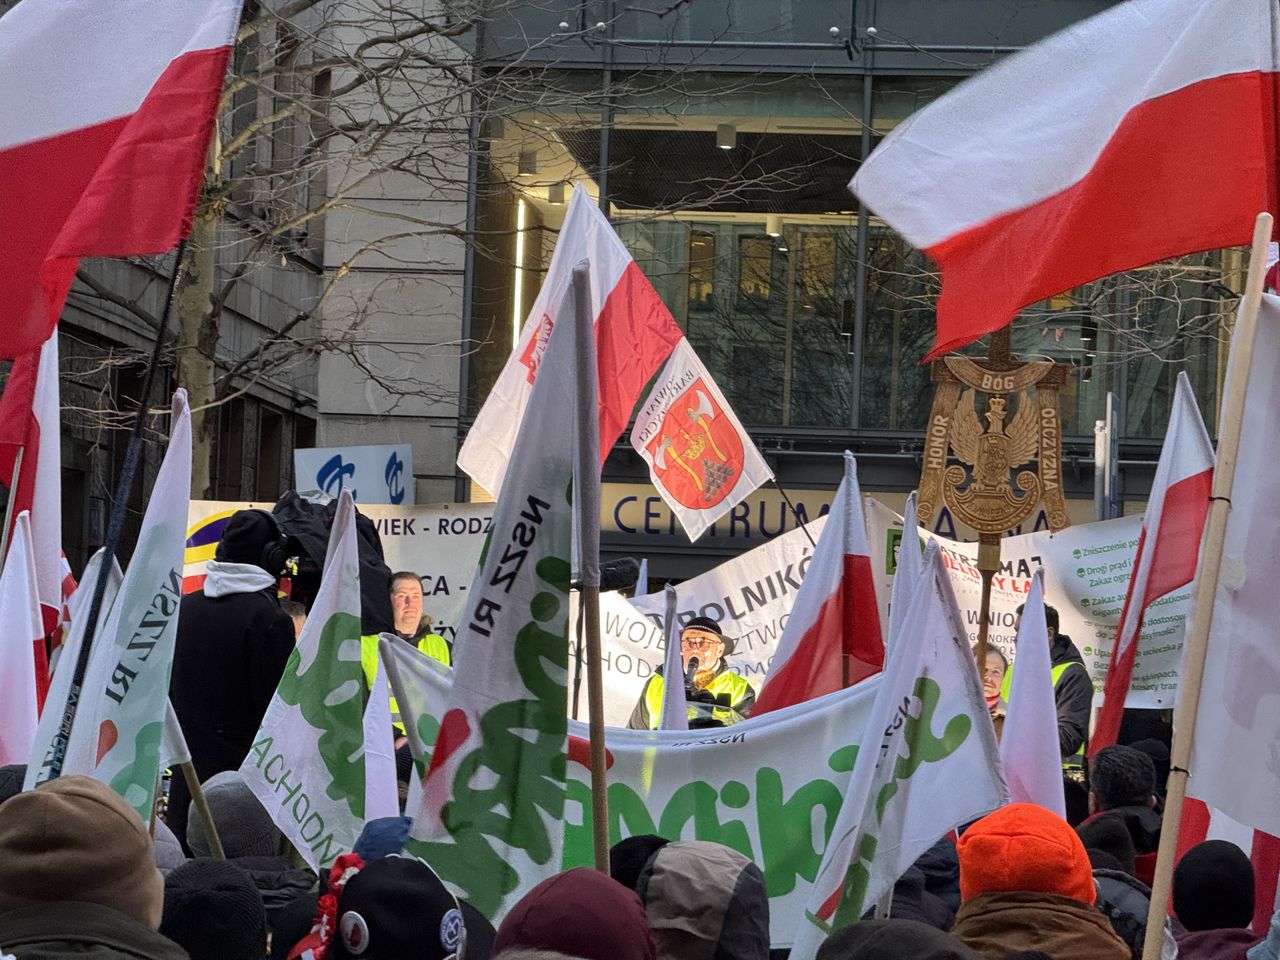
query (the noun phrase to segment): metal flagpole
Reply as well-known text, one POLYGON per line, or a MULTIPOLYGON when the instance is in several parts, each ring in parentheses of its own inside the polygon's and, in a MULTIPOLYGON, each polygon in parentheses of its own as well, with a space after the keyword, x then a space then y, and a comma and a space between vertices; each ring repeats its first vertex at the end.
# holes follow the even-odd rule
POLYGON ((47 779, 55 779, 61 774, 70 735, 78 708, 90 654, 100 615, 106 588, 121 535, 127 501, 133 487, 141 457, 144 426, 159 363, 160 354, 176 297, 177 284, 181 274, 187 242, 185 238, 177 244, 173 273, 146 373, 110 515, 101 566, 85 619, 85 631, 74 669, 61 724, 54 741, 52 755, 49 759, 47 779))
POLYGON ((807 528, 807 519, 802 519, 800 514, 786 491, 774 477, 772 482, 790 509, 799 527, 803 530, 811 545, 816 547, 816 543, 807 528))
POLYGON ((1232 338, 1228 375, 1231 390, 1225 400, 1202 556, 1191 606, 1191 621, 1185 645, 1185 665, 1178 693, 1166 799, 1150 903, 1143 956, 1160 956, 1166 909, 1171 893, 1174 866, 1206 656, 1222 559, 1251 361, 1266 269, 1266 254, 1273 223, 1272 215, 1262 212, 1256 221, 1241 313, 1232 338))
POLYGON ((577 460, 574 481, 574 498, 578 511, 579 554, 582 614, 585 631, 592 797, 594 862, 596 869, 608 874, 609 835, 608 830, 599 600, 600 588, 600 445, 597 400, 597 361, 588 264, 584 261, 573 269, 577 372, 577 460))

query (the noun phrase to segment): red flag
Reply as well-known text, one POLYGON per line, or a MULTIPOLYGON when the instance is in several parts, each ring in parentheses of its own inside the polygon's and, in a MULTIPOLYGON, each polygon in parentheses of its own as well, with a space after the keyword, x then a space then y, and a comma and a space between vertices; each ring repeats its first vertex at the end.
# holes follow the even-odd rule
POLYGON ((0 211, 4 210, 5 230, 0 235, 0 329, 4 329, 0 357, 13 358, 38 348, 52 333, 81 257, 156 254, 168 251, 189 231, 242 0, 23 0, 0 20, 0 211))
POLYGON ((1105 275, 1187 253, 1249 243, 1256 214, 1277 206, 1277 39, 1273 0, 1135 0, 1117 5, 986 69, 898 126, 863 164, 851 186, 873 211, 941 266, 943 285, 937 305, 938 331, 931 358, 1006 325, 1021 308, 1105 275))
POLYGON ((754 716, 830 693, 880 672, 884 663, 884 649, 855 460, 846 452, 844 478, 831 507, 831 513, 804 578, 765 682, 751 712, 754 716))
POLYGON ((1194 577, 1211 492, 1214 457, 1213 449, 1185 373, 1180 373, 1169 423, 1152 487, 1105 682, 1104 699, 1088 749, 1089 757, 1116 741, 1133 671, 1145 611, 1154 601, 1190 583, 1194 577))

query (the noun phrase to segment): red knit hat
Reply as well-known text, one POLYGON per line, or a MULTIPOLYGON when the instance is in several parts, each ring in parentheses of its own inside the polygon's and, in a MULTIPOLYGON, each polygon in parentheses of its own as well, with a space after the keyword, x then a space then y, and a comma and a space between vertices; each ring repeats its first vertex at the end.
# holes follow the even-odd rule
POLYGON ((963 902, 985 893, 1021 891, 1055 894, 1091 904, 1097 900, 1090 862, 1080 839, 1066 821, 1040 806, 1017 802, 994 812, 968 828, 957 843, 960 872, 960 891, 963 902))

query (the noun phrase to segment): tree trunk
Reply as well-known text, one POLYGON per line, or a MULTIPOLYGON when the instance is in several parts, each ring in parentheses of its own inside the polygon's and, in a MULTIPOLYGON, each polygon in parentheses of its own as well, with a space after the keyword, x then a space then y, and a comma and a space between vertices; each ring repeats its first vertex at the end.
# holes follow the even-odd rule
POLYGON ((217 231, 219 218, 217 205, 205 201, 198 208, 188 243, 186 269, 178 284, 176 304, 179 321, 177 356, 179 385, 186 388, 192 410, 193 450, 191 481, 191 496, 196 499, 213 499, 215 490, 214 461, 213 455, 217 432, 218 410, 211 405, 215 399, 216 351, 219 335, 219 320, 214 293, 217 231))

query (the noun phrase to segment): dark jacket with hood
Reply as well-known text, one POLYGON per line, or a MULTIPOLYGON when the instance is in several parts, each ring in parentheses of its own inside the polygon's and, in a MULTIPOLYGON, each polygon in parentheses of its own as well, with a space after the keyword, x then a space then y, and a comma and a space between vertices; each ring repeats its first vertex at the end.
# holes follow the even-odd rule
POLYGON ((737 851, 718 843, 692 840, 667 843, 652 856, 637 881, 636 890, 644 905, 659 957, 703 957, 718 960, 768 960, 770 953, 769 904, 761 869, 737 851))
MULTIPOLYGON (((186 595, 181 604, 169 693, 190 750, 195 769, 201 782, 220 772, 237 769, 247 754, 295 645, 293 620, 281 610, 273 587, 211 596, 208 580, 204 590, 186 595)), ((173 779, 167 820, 175 835, 184 840, 190 795, 182 776, 173 779)))
POLYGON ((867 920, 842 928, 831 935, 818 949, 817 960, 982 960, 981 956, 953 936, 921 923, 906 919, 891 918, 886 920, 867 920))
POLYGON ((1116 934, 1128 945, 1134 958, 1141 958, 1145 939, 1150 900, 1150 888, 1131 875, 1121 870, 1105 869, 1095 869, 1093 873, 1099 893, 1097 907, 1107 918, 1116 934))
POLYGON ((1068 635, 1057 634, 1050 648, 1051 668, 1070 663, 1079 663, 1080 669, 1067 669, 1061 676, 1054 688, 1061 756, 1065 759, 1076 754, 1087 739, 1093 696, 1093 684, 1084 665, 1083 657, 1068 635))
POLYGON ((174 942, 116 910, 98 904, 79 902, 55 902, 20 908, 0 913, 0 953, 21 960, 28 958, 44 960, 189 960, 188 953, 174 942))

